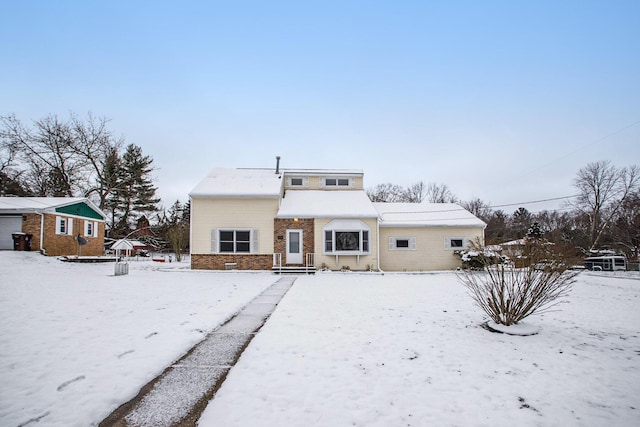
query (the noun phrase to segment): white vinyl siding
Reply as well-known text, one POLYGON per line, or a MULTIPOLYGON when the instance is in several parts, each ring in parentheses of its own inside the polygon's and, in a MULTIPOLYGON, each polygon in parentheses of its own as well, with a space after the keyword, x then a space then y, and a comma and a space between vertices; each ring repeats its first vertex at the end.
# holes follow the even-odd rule
POLYGON ((385 244, 381 247, 380 260, 380 266, 383 271, 418 271, 451 270, 461 266, 460 258, 455 254, 455 249, 448 249, 444 246, 447 240, 453 237, 464 238, 464 243, 483 238, 483 227, 380 227, 380 240, 385 244), (391 238, 402 239, 416 238, 416 250, 392 250, 389 243, 391 238))
POLYGON ((254 230, 251 253, 268 254, 273 253, 273 238, 268 238, 274 234, 274 221, 278 208, 278 199, 256 198, 251 199, 243 198, 211 199, 204 199, 194 198, 192 202, 192 217, 191 222, 192 232, 191 253, 196 254, 218 253, 218 236, 215 230, 222 229, 243 229, 254 230))

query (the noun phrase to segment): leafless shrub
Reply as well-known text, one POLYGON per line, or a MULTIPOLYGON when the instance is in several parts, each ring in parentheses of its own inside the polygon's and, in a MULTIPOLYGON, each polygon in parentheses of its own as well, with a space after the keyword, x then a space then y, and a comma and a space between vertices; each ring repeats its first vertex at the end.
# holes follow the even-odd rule
POLYGON ((513 325, 533 314, 539 314, 547 311, 552 307, 560 303, 563 297, 567 296, 578 272, 567 269, 569 265, 558 256, 553 256, 549 249, 538 242, 533 242, 529 250, 530 257, 528 264, 521 268, 502 265, 486 265, 482 271, 462 270, 458 272, 458 279, 468 290, 475 303, 495 322, 507 326, 513 325), (546 254, 547 258, 541 259, 542 254, 546 254))

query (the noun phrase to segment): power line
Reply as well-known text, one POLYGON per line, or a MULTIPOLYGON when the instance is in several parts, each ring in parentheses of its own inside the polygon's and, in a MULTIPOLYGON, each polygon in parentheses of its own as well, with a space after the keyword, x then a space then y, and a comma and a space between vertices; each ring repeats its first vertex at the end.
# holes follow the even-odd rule
MULTIPOLYGON (((560 200, 564 200, 572 198, 578 197, 578 195, 569 195, 571 196, 566 196, 523 202, 490 206, 486 206, 486 208, 491 209, 514 206, 521 206, 526 205, 560 200)), ((385 212, 381 215, 398 214, 432 214, 452 212, 456 212, 469 211, 461 206, 459 208, 445 209, 434 210, 428 211, 407 211, 385 212)), ((420 205, 417 202, 416 205, 420 205)))
POLYGON ((544 199, 526 202, 518 203, 507 204, 491 206, 489 208, 493 209, 497 208, 513 206, 517 206, 531 204, 547 202, 552 201, 563 200, 577 197, 580 195, 572 195, 570 196, 566 196, 554 198, 544 199))
POLYGON ((568 153, 556 158, 556 159, 541 166, 535 169, 525 173, 520 176, 523 177, 531 174, 547 167, 567 157, 579 152, 585 148, 594 145, 607 139, 630 128, 640 124, 640 119, 630 124, 622 127, 589 143, 580 146, 576 149, 568 153))

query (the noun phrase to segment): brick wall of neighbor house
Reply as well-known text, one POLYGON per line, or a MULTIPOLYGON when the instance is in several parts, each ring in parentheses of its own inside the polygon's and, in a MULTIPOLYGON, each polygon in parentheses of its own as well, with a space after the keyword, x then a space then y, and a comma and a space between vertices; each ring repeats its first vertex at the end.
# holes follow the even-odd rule
POLYGON ((104 254, 104 222, 98 222, 98 237, 94 238, 84 236, 84 219, 80 218, 73 218, 73 235, 60 235, 56 234, 56 217, 60 215, 45 214, 44 227, 44 239, 43 246, 46 251, 46 255, 51 256, 78 255, 78 245, 74 237, 79 234, 87 239, 88 243, 82 246, 80 256, 99 256, 104 254))
POLYGON ((239 270, 270 270, 273 263, 273 258, 271 254, 191 254, 191 268, 198 270, 227 270, 226 263, 236 263, 235 268, 239 270))
POLYGON ((274 219, 274 253, 282 253, 282 264, 285 266, 289 265, 286 260, 286 230, 291 229, 301 229, 303 232, 303 263, 305 262, 306 254, 314 252, 314 219, 274 219))
POLYGON ((41 215, 32 213, 30 214, 23 214, 22 232, 32 235, 31 250, 34 251, 40 251, 41 248, 40 241, 41 215))

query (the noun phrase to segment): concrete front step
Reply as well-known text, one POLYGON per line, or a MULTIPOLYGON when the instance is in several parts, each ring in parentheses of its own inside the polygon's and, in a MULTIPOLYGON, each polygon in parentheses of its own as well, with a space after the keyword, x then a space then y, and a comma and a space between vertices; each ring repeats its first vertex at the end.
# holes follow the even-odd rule
POLYGON ((272 272, 276 274, 315 274, 317 268, 313 267, 303 267, 305 266, 300 267, 296 266, 297 267, 272 267, 272 272))

